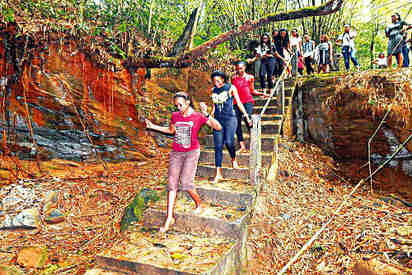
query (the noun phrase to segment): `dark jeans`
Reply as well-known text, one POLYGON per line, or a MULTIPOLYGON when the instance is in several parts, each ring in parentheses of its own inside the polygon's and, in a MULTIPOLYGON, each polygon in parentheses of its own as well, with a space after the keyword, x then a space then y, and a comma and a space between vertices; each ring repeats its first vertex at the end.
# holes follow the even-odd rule
POLYGON ((262 59, 261 63, 260 74, 260 78, 261 88, 265 89, 266 87, 266 76, 267 78, 268 85, 270 89, 274 87, 272 78, 275 70, 275 67, 276 63, 275 58, 271 57, 273 58, 268 58, 262 59))
POLYGON ((275 65, 274 76, 276 77, 280 77, 280 75, 281 75, 283 71, 283 67, 282 60, 279 58, 275 58, 275 65))
POLYGON ((403 63, 402 67, 409 67, 409 49, 406 43, 405 43, 402 48, 401 51, 402 51, 403 59, 403 63))
POLYGON ((236 155, 235 148, 234 139, 235 133, 237 126, 237 119, 234 115, 233 117, 216 118, 222 126, 222 130, 220 131, 213 130, 213 134, 215 150, 215 163, 216 167, 222 167, 223 148, 225 144, 232 159, 234 159, 236 155))
MULTIPOLYGON (((237 118, 237 126, 236 133, 238 141, 239 142, 244 141, 242 127, 241 123, 243 118, 248 128, 249 129, 250 129, 249 125, 246 120, 246 118, 245 118, 240 110, 236 104, 235 109, 235 110, 237 118)), ((250 102, 243 104, 249 116, 250 117, 251 117, 253 109, 253 104, 250 102)))
POLYGON ((353 50, 348 46, 343 46, 342 51, 342 52, 344 59, 345 66, 346 70, 349 70, 350 68, 350 60, 352 60, 352 61, 355 66, 359 66, 359 64, 354 55, 352 54, 353 50))
POLYGON ((314 71, 312 64, 312 60, 313 61, 312 57, 308 56, 310 57, 305 57, 304 60, 305 65, 307 74, 309 75, 315 72, 314 71))

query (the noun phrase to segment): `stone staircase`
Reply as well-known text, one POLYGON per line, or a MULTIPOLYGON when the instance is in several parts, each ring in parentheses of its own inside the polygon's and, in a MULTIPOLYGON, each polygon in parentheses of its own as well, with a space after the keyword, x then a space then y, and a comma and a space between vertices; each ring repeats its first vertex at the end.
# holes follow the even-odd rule
MULTIPOLYGON (((115 274, 242 274, 244 265, 247 259, 246 252, 247 226, 252 216, 255 202, 264 178, 264 172, 272 165, 276 140, 280 134, 283 119, 280 93, 271 101, 265 114, 259 121, 258 116, 253 116, 254 126, 249 134, 245 134, 245 141, 251 153, 242 153, 237 155, 239 169, 233 169, 228 151, 224 150, 223 171, 224 180, 216 184, 211 184, 209 179, 215 175, 213 141, 213 135, 207 135, 201 139, 202 147, 196 178, 196 183, 199 194, 204 202, 205 211, 197 215, 193 213, 194 204, 189 197, 184 194, 179 194, 177 199, 175 212, 176 222, 166 234, 160 234, 157 230, 164 222, 166 215, 166 196, 149 207, 143 214, 142 222, 125 233, 123 238, 116 243, 110 250, 104 251, 97 256, 97 267, 88 271, 86 275, 99 274, 106 275, 115 274)), ((290 81, 285 86, 285 109, 287 109, 293 95, 294 82, 290 81)), ((259 98, 255 98, 254 114, 259 114, 266 100, 259 98)))

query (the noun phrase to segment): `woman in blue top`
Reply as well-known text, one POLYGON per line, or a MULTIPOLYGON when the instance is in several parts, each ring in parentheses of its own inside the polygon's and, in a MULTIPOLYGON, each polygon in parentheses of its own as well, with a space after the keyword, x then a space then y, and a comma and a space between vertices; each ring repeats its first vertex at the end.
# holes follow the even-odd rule
POLYGON ((239 97, 237 90, 233 85, 226 83, 228 77, 222 72, 216 71, 211 74, 211 76, 214 86, 212 90, 212 100, 214 104, 211 113, 214 117, 222 126, 222 131, 213 131, 215 151, 215 155, 216 175, 213 181, 216 183, 223 178, 222 170, 223 146, 226 145, 232 160, 232 168, 239 168, 236 159, 236 154, 234 140, 237 124, 238 123, 236 113, 234 109, 234 99, 235 97, 237 106, 244 116, 251 127, 253 123, 239 97))
POLYGON ((407 30, 408 29, 412 28, 412 26, 404 21, 401 20, 399 13, 394 13, 391 18, 392 22, 385 30, 385 35, 389 38, 387 52, 387 56, 388 60, 387 62, 389 69, 392 65, 392 56, 395 55, 398 61, 398 68, 402 67, 403 62, 403 58, 401 50, 403 45, 402 40, 403 42, 403 32, 404 26, 408 26, 407 30))

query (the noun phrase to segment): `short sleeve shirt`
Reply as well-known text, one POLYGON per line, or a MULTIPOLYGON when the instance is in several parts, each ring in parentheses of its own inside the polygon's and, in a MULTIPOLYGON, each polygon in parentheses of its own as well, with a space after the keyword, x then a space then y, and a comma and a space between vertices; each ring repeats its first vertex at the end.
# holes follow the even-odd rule
POLYGON ((175 125, 175 133, 173 145, 172 147, 174 151, 182 152, 186 152, 195 150, 200 148, 198 137, 198 133, 201 127, 206 123, 208 119, 204 116, 198 112, 194 112, 190 115, 185 117, 179 112, 174 112, 171 119, 171 123, 175 125))
MULTIPOLYGON (((246 103, 250 103, 248 102, 254 103, 253 97, 251 93, 250 87, 252 79, 254 78, 250 77, 252 76, 246 75, 242 77, 238 75, 235 75, 232 79, 232 83, 236 88, 237 89, 240 100, 243 104, 246 103)), ((234 100, 234 104, 236 105, 237 103, 235 97, 234 100)))
POLYGON ((345 32, 345 33, 339 36, 340 37, 337 39, 342 41, 342 46, 348 46, 354 48, 355 46, 354 41, 354 37, 358 34, 354 31, 351 31, 348 33, 345 32))

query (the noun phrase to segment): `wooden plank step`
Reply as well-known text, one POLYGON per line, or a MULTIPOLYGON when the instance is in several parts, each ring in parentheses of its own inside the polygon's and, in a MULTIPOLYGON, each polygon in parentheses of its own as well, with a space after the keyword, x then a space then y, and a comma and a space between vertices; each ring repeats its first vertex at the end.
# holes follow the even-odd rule
MULTIPOLYGON (((214 163, 215 159, 215 153, 214 149, 210 149, 206 148, 206 149, 201 149, 199 162, 201 162, 214 163)), ((240 166, 243 166, 248 167, 249 165, 249 160, 250 154, 248 153, 237 153, 236 156, 237 161, 240 166)), ((264 167, 269 167, 272 161, 272 155, 271 151, 270 153, 263 152, 262 155, 262 166, 264 167)), ((223 164, 227 165, 227 166, 231 165, 231 158, 227 150, 223 150, 223 164)))
MULTIPOLYGON (((247 167, 242 167, 235 169, 223 164, 222 170, 223 174, 223 177, 227 179, 249 179, 249 168, 247 167)), ((196 176, 201 177, 207 178, 216 176, 215 175, 215 171, 216 169, 214 164, 210 163, 202 163, 200 162, 197 169, 196 176)))
POLYGON ((180 275, 211 274, 215 275, 224 274, 235 274, 239 269, 241 259, 240 254, 241 247, 240 242, 217 237, 212 238, 195 236, 190 234, 184 234, 177 232, 170 232, 164 234, 149 232, 145 232, 145 227, 137 226, 126 232, 123 238, 119 241, 111 248, 97 255, 96 260, 97 265, 101 268, 115 270, 124 274, 165 275, 180 275))

